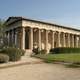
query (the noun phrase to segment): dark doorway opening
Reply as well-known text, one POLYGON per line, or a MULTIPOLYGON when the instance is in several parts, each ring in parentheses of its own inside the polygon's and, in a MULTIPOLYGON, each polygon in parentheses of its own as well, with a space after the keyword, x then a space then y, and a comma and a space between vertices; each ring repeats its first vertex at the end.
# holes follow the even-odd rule
POLYGON ((58 47, 57 46, 57 42, 54 42, 54 48, 58 47))
POLYGON ((25 31, 25 49, 29 49, 29 32, 27 31, 25 31))

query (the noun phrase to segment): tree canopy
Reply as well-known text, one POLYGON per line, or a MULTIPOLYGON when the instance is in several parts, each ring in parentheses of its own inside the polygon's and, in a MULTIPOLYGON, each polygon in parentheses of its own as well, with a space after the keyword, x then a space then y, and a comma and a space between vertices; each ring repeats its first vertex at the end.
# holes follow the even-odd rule
POLYGON ((3 37, 4 34, 5 22, 4 20, 0 19, 0 38, 3 37))

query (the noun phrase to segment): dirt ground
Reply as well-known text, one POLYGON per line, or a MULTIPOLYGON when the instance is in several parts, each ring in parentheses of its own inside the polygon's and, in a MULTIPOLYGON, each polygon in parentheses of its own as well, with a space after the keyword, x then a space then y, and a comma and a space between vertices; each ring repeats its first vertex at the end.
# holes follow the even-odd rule
POLYGON ((80 80, 80 69, 70 68, 66 68, 65 66, 58 64, 52 64, 43 63, 39 64, 31 64, 18 66, 9 68, 1 69, 0 70, 0 80, 80 80))

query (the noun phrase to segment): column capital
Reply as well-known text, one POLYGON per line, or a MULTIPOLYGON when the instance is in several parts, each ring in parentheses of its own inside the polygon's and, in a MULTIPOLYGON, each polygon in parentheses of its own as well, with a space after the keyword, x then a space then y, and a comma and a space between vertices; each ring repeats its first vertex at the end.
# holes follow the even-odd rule
POLYGON ((55 31, 52 31, 52 33, 55 33, 55 31))
POLYGON ((59 35, 60 34, 62 33, 58 31, 59 35))

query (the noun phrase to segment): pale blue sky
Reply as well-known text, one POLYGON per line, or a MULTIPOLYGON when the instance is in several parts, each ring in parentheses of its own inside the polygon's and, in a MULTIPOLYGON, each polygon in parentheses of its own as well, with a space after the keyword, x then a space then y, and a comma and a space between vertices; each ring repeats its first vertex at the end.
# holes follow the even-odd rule
POLYGON ((76 28, 80 29, 80 0, 0 0, 0 18, 6 19, 10 16, 22 16, 34 19, 42 20, 50 22, 57 23, 64 25, 69 25, 76 28))

